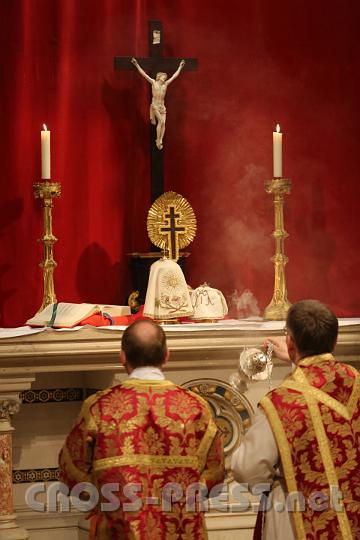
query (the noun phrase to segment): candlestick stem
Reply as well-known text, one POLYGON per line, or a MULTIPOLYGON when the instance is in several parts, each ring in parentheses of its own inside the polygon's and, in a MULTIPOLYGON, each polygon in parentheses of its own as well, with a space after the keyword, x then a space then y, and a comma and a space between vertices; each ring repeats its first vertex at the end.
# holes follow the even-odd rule
POLYGON ((266 192, 274 195, 274 213, 275 229, 272 235, 275 240, 275 254, 271 259, 274 264, 274 290, 272 300, 265 309, 264 314, 264 318, 270 320, 282 320, 286 318, 287 311, 291 305, 287 297, 287 293, 285 271, 285 266, 289 260, 284 251, 284 240, 288 237, 288 233, 284 230, 284 219, 283 215, 284 199, 284 195, 290 193, 291 189, 291 180, 277 177, 265 183, 265 188, 266 192))
POLYGON ((55 291, 53 275, 57 264, 54 259, 53 252, 53 246, 57 239, 53 234, 52 229, 52 219, 53 199, 60 196, 61 192, 61 184, 56 182, 45 182, 34 183, 34 194, 35 198, 41 198, 43 205, 44 227, 43 235, 39 240, 44 244, 44 259, 39 265, 43 270, 43 280, 44 284, 43 301, 39 311, 40 311, 50 304, 57 302, 55 291))

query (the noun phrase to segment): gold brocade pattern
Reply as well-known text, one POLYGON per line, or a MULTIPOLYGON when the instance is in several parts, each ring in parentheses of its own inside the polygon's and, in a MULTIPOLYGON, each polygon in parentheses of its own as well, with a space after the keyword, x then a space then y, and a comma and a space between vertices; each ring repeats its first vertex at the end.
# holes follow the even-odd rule
MULTIPOLYGON (((328 439, 324 427, 322 418, 315 399, 305 394, 305 398, 307 402, 309 411, 315 431, 318 444, 329 486, 334 486, 339 488, 339 484, 328 439)), ((343 540, 352 540, 353 538, 346 510, 335 512, 340 528, 343 540)))
MULTIPOLYGON (((295 472, 292 461, 291 450, 287 437, 275 407, 269 397, 265 396, 260 402, 266 413, 274 433, 277 441, 283 467, 286 474, 286 480, 289 494, 298 492, 295 472)), ((295 511, 293 514, 294 521, 297 533, 297 540, 306 540, 306 536, 301 512, 295 511)))
POLYGON ((299 492, 305 497, 306 507, 295 521, 298 538, 329 538, 348 540, 360 537, 360 473, 359 469, 360 455, 359 441, 360 435, 360 377, 357 371, 352 367, 336 362, 331 354, 326 354, 301 360, 293 374, 265 398, 261 402, 271 424, 277 442, 289 492, 296 486, 299 492), (310 498, 319 491, 327 498, 328 504, 326 508, 314 509, 309 503, 310 498), (335 488, 342 498, 340 509, 334 505, 332 494, 335 488))
POLYGON ((357 377, 356 375, 356 370, 350 366, 351 369, 355 375, 355 381, 351 395, 347 405, 348 410, 351 416, 353 415, 360 399, 360 378, 357 373, 357 377))
POLYGON ((205 463, 207 458, 208 452, 214 438, 217 432, 217 428, 214 421, 210 417, 208 427, 204 436, 200 444, 197 452, 199 463, 199 467, 201 470, 205 467, 205 463))
POLYGON ((133 465, 151 467, 161 469, 165 468, 178 467, 184 468, 188 467, 193 468, 197 468, 199 464, 199 461, 197 457, 187 456, 178 456, 162 455, 158 456, 137 454, 135 455, 126 455, 96 460, 93 465, 94 472, 97 472, 104 469, 121 466, 126 466, 133 465))
POLYGON ((90 480, 90 476, 88 472, 84 472, 74 465, 72 460, 67 446, 64 446, 62 451, 60 465, 64 472, 65 468, 67 472, 77 482, 87 482, 90 480))
POLYGON ((199 505, 190 511, 187 507, 187 488, 203 480, 209 490, 215 485, 223 481, 224 473, 223 451, 220 438, 208 404, 195 394, 168 381, 144 381, 129 379, 124 383, 86 400, 60 455, 61 479, 71 488, 78 481, 93 481, 100 491, 105 484, 117 485, 115 496, 119 502, 118 509, 105 512, 99 508, 93 518, 93 530, 97 527, 96 539, 127 540, 163 539, 186 540, 207 538, 204 526, 203 513, 199 505), (171 502, 171 509, 164 509, 164 489, 174 483, 182 489, 181 499, 171 502), (129 507, 132 500, 127 491, 129 486, 140 486, 135 498, 140 504, 139 508, 129 507), (105 532, 104 520, 109 532, 105 532))
POLYGON ((308 384, 305 384, 300 382, 284 381, 282 384, 283 387, 294 390, 309 397, 314 399, 316 403, 317 402, 321 402, 329 408, 334 410, 341 416, 350 421, 350 414, 346 406, 343 405, 333 398, 324 392, 313 387, 308 384))
POLYGON ((318 364, 324 362, 328 362, 330 361, 335 362, 335 360, 334 356, 330 353, 323 353, 325 354, 311 356, 304 358, 299 361, 298 366, 310 366, 316 364, 318 364))

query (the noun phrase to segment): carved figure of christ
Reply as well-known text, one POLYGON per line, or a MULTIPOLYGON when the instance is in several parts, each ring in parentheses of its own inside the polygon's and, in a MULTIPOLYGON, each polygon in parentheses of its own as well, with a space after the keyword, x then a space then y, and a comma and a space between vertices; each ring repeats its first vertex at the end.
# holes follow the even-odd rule
MULTIPOLYGON (((167 57, 163 56, 163 30, 161 21, 149 21, 149 57, 145 57, 137 58, 137 61, 143 70, 151 79, 156 81, 156 74, 176 71, 180 66, 181 58, 167 57)), ((151 202, 154 202, 164 191, 164 165, 163 160, 164 153, 156 146, 158 125, 151 124, 151 137, 150 141, 151 155, 151 202)), ((132 62, 132 56, 126 57, 115 57, 115 70, 134 70, 135 68, 132 62)), ((198 60, 194 58, 185 58, 185 64, 181 70, 185 71, 197 70, 198 60)), ((151 89, 153 94, 153 86, 151 89)))
POLYGON ((163 72, 158 72, 155 79, 151 78, 141 67, 135 58, 132 58, 131 61, 142 76, 151 84, 152 90, 152 101, 150 107, 150 120, 153 125, 156 125, 156 145, 159 150, 162 150, 163 146, 163 140, 166 124, 166 112, 165 101, 164 101, 167 89, 170 83, 176 78, 177 78, 185 64, 185 60, 181 60, 178 68, 171 78, 167 79, 167 74, 163 72))

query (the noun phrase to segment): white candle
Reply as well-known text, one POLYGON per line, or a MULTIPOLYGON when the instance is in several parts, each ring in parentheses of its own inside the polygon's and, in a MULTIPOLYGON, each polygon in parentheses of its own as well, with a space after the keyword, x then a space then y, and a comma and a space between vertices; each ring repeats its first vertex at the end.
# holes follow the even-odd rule
POLYGON ((273 177, 282 177, 282 133, 280 132, 280 128, 279 123, 276 127, 276 132, 273 132, 273 177))
POLYGON ((47 128, 45 124, 43 124, 44 130, 41 131, 41 167, 42 171, 41 178, 44 179, 50 179, 50 132, 47 128))

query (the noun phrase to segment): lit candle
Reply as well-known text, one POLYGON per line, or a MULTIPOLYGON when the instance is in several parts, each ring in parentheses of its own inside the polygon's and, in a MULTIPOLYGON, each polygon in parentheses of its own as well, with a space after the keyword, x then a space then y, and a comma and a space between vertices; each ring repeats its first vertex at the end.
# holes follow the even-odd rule
POLYGON ((276 132, 273 132, 273 177, 282 177, 282 133, 280 132, 280 128, 279 123, 276 127, 276 132))
POLYGON ((43 124, 44 130, 41 131, 41 166, 42 170, 41 179, 50 179, 50 132, 47 128, 45 124, 43 124))

